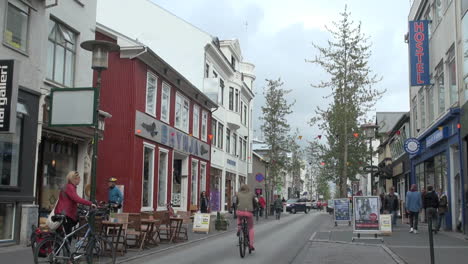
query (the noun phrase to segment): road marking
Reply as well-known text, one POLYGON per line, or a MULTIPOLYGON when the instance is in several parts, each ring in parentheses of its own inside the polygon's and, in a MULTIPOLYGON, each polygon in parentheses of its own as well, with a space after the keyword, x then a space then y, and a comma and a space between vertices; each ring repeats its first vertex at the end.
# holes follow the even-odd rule
POLYGON ((318 232, 314 232, 310 238, 309 241, 313 241, 317 233, 318 232))

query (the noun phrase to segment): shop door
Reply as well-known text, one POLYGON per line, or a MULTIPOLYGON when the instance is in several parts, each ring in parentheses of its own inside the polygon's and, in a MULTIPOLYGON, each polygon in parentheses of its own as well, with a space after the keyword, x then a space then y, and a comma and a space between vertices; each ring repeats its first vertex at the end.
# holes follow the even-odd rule
POLYGON ((188 157, 175 153, 174 155, 172 185, 172 193, 171 198, 172 205, 175 210, 184 211, 188 210, 187 209, 188 174, 187 176, 188 169, 187 167, 188 163, 188 157))

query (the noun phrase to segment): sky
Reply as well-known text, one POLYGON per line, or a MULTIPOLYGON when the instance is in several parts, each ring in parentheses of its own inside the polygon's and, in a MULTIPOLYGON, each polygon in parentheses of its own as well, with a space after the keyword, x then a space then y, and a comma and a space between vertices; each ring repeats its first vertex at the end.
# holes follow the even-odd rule
POLYGON ((407 18, 410 7, 410 0, 377 1, 373 0, 291 0, 287 1, 279 0, 152 0, 153 2, 197 27, 220 39, 239 39, 244 60, 255 65, 256 80, 254 84, 254 136, 259 137, 261 121, 259 119, 264 101, 263 91, 266 83, 265 79, 281 79, 284 83, 283 87, 291 91, 286 99, 290 102, 294 102, 293 113, 287 118, 293 131, 298 128, 304 142, 312 140, 323 133, 316 127, 312 127, 307 123, 314 115, 317 107, 325 108, 328 103, 323 97, 329 94, 330 90, 313 88, 310 84, 316 84, 321 80, 327 80, 327 76, 320 67, 306 62, 306 59, 312 59, 317 53, 311 42, 325 47, 330 36, 325 27, 332 27, 332 21, 336 21, 340 18, 339 14, 347 6, 353 20, 362 23, 362 32, 369 37, 372 53, 369 63, 374 73, 382 77, 382 81, 375 85, 376 88, 387 91, 376 105, 376 111, 409 111, 408 70, 408 54, 407 45, 404 41, 404 36, 407 31, 407 18))

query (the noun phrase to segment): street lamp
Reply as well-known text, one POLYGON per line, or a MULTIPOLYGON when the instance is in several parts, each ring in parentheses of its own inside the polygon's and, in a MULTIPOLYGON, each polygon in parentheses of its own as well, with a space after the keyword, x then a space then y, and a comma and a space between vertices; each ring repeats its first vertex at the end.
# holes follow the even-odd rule
POLYGON ((364 136, 369 139, 370 145, 370 164, 371 170, 370 168, 371 184, 371 195, 375 195, 372 193, 374 186, 373 167, 373 152, 372 141, 376 136, 376 130, 378 127, 378 125, 372 124, 365 124, 361 126, 361 128, 363 131, 364 136))
POLYGON ((95 121, 94 126, 93 149, 92 164, 91 179, 91 183, 90 200, 94 202, 96 197, 97 160, 98 151, 99 129, 98 125, 100 101, 101 75, 101 71, 108 69, 108 56, 109 52, 119 51, 120 49, 119 45, 111 42, 99 40, 89 40, 81 43, 80 46, 84 49, 92 52, 92 69, 97 71, 96 94, 95 102, 96 108, 94 115, 94 119, 95 121))

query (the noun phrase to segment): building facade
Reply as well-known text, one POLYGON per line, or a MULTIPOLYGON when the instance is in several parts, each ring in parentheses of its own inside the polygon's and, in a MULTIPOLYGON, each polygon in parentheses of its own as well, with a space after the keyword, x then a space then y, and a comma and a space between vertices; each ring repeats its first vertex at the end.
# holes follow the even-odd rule
MULTIPOLYGON (((466 206, 464 186, 464 174, 465 161, 462 154, 462 144, 460 132, 460 120, 461 114, 460 107, 466 100, 466 91, 463 84, 463 74, 464 48, 467 44, 462 41, 462 11, 468 7, 467 1, 416 0, 412 4, 408 19, 410 21, 430 20, 427 26, 427 35, 429 54, 429 65, 424 65, 424 69, 427 69, 431 80, 430 85, 418 86, 410 86, 411 136, 417 138, 421 145, 421 150, 418 154, 410 156, 411 162, 411 183, 416 183, 421 190, 430 185, 447 193, 449 202, 449 214, 447 214, 447 228, 454 230, 461 230, 462 225, 466 222, 464 215, 466 211, 466 206)), ((412 42, 411 35, 409 41, 412 42)), ((410 55, 412 50, 410 45, 410 55)))
POLYGON ((202 191, 210 192, 209 170, 210 166, 210 131, 211 109, 216 107, 216 103, 212 101, 148 47, 102 25, 98 25, 96 39, 111 41, 121 45, 121 51, 110 56, 109 69, 103 73, 101 98, 103 110, 111 114, 112 118, 107 121, 103 139, 99 147, 98 184, 97 198, 105 200, 107 196, 107 178, 116 177, 120 186, 124 191, 123 211, 128 212, 167 210, 166 205, 170 202, 175 210, 186 211, 199 209, 199 198, 202 191))

